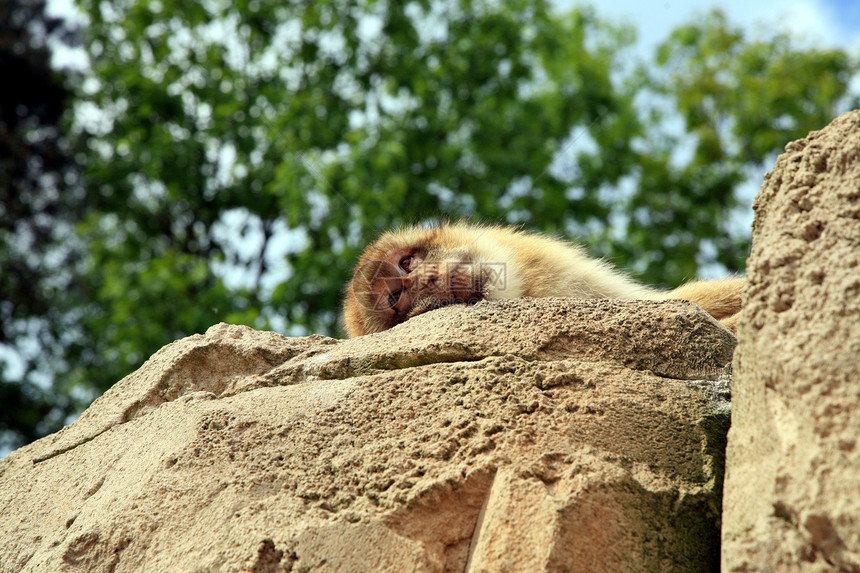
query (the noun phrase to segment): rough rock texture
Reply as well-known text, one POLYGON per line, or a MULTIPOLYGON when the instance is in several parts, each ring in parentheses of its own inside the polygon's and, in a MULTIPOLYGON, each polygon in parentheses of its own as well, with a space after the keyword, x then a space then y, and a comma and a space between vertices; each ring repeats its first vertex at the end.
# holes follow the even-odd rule
POLYGON ((719 370, 731 360, 735 337, 694 305, 677 300, 664 303, 524 299, 434 310, 383 333, 342 342, 319 336, 295 339, 225 324, 169 345, 100 398, 72 426, 10 454, 0 466, 0 571, 330 571, 459 571, 705 571, 718 569, 720 492, 728 408, 719 370))
POLYGON ((749 288, 738 328, 739 342, 735 363, 733 422, 728 445, 723 532, 723 571, 835 571, 860 572, 860 331, 860 110, 841 116, 824 129, 788 145, 756 198, 752 253, 748 265, 749 288))

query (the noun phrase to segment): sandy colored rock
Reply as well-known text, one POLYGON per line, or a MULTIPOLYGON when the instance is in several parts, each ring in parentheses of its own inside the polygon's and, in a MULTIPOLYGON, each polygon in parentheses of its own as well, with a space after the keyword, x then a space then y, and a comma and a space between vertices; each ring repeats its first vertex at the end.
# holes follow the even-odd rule
POLYGON ((756 198, 752 253, 747 267, 749 283, 744 310, 738 326, 739 345, 735 360, 733 419, 728 448, 723 535, 723 571, 802 572, 833 571, 860 572, 860 332, 860 110, 840 116, 826 128, 788 145, 756 198))
POLYGON ((0 465, 0 571, 471 571, 705 571, 718 569, 722 455, 728 422, 727 390, 718 373, 731 359, 735 338, 696 306, 676 300, 666 303, 524 299, 434 310, 383 333, 342 342, 319 336, 295 339, 225 324, 169 345, 100 398, 71 427, 11 453, 0 465))

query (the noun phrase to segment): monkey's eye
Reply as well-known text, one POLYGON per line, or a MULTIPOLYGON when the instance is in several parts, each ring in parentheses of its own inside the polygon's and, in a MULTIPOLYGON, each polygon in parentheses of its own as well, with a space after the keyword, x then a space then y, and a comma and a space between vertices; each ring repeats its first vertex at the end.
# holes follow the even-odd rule
POLYGON ((402 288, 397 291, 389 293, 388 302, 391 308, 394 308, 399 301, 401 297, 405 290, 405 288, 402 288))
POLYGON ((399 265, 403 270, 408 272, 410 271, 410 267, 413 260, 413 256, 406 256, 400 260, 399 265))

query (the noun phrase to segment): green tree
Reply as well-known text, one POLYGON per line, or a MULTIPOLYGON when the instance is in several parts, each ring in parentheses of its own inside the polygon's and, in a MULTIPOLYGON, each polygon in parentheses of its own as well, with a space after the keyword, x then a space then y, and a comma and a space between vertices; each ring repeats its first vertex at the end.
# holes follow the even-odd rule
POLYGON ((750 231, 731 228, 739 206, 748 210, 748 205, 739 203, 739 189, 745 182, 758 186, 765 168, 771 165, 785 144, 824 126, 842 111, 857 107, 857 96, 849 94, 849 83, 857 73, 857 62, 840 50, 803 47, 798 39, 784 33, 750 38, 739 27, 731 25, 720 11, 716 11, 697 22, 677 28, 658 49, 655 63, 643 69, 634 89, 651 97, 647 110, 653 114, 645 121, 647 141, 641 141, 634 192, 620 196, 616 209, 625 215, 621 240, 613 241, 611 255, 637 269, 647 281, 673 286, 694 277, 703 264, 718 264, 732 273, 742 272, 750 243, 750 231), (667 129, 667 118, 678 118, 684 129, 675 134, 667 129))
POLYGON ((0 449, 33 439, 58 428, 75 406, 69 396, 51 391, 53 375, 64 368, 61 338, 69 325, 65 315, 54 303, 60 291, 67 290, 72 276, 63 268, 76 253, 67 240, 81 205, 82 195, 69 192, 75 173, 59 127, 69 94, 62 77, 51 69, 48 41, 51 37, 61 39, 72 32, 63 21, 45 16, 45 2, 13 1, 0 3, 0 75, 5 86, 0 91, 0 449))

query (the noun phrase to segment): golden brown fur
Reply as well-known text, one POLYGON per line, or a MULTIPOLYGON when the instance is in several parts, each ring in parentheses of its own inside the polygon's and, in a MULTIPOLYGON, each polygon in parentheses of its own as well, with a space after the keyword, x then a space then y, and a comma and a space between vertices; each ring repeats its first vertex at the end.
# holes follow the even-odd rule
POLYGON ((367 248, 361 256, 345 293, 343 322, 349 337, 382 331, 428 310, 450 304, 516 298, 521 296, 542 297, 609 298, 649 300, 684 299, 697 303, 729 328, 734 327, 745 279, 735 278, 716 281, 693 281, 667 293, 642 285, 603 261, 590 257, 578 246, 548 237, 501 226, 487 226, 458 222, 430 228, 416 227, 385 233, 367 248))

